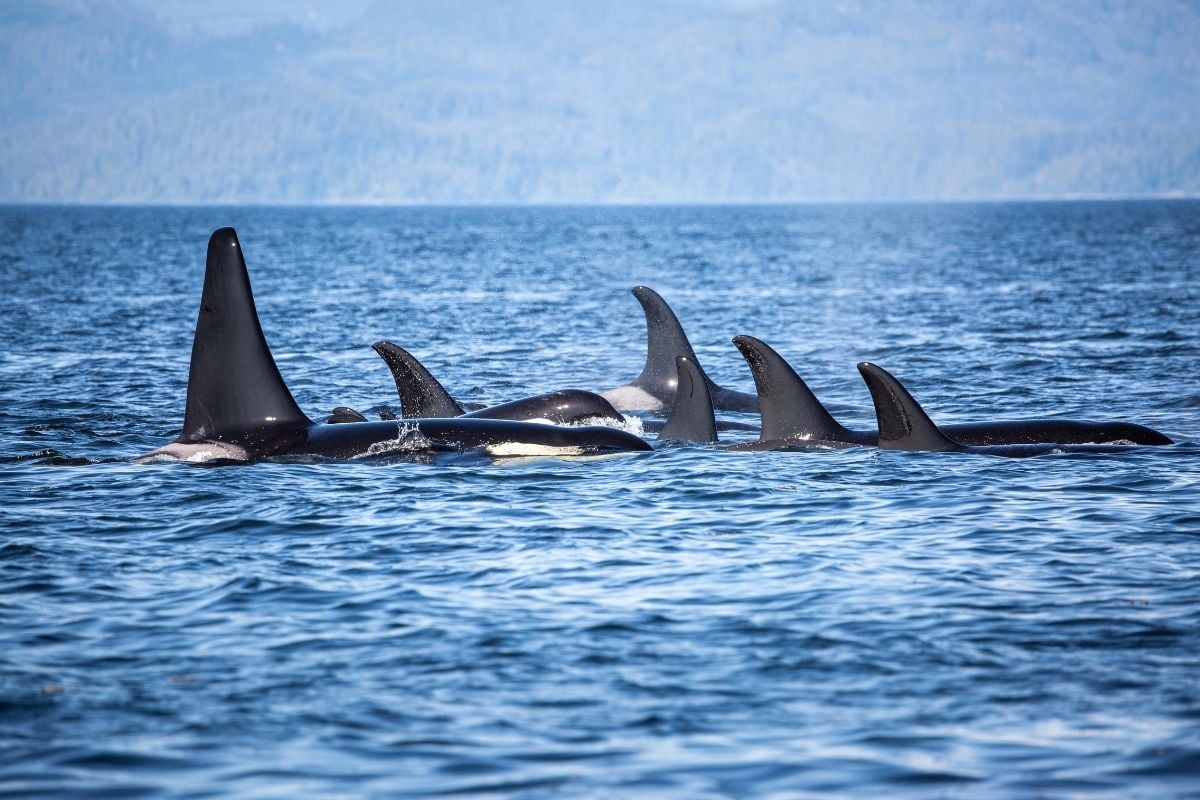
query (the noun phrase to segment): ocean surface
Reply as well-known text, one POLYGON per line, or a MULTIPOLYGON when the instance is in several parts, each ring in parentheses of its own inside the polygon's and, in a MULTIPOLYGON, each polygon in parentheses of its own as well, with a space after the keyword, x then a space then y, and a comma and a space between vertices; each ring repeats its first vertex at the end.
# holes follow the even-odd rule
POLYGON ((0 797, 667 797, 1160 798, 1200 796, 1200 203, 1181 201, 671 208, 0 208, 0 797), (854 364, 869 359, 896 373, 939 422, 1052 415, 1137 421, 1168 432, 1178 444, 1101 454, 1057 453, 1028 459, 867 449, 745 453, 692 445, 603 458, 456 458, 428 463, 264 463, 223 467, 133 461, 179 434, 208 235, 225 224, 238 228, 267 338, 298 403, 314 418, 347 404, 373 417, 396 402, 389 372, 368 345, 385 337, 413 351, 460 399, 487 403, 558 388, 612 389, 639 374, 646 349, 643 317, 629 287, 648 284, 672 303, 710 376, 727 387, 754 389, 731 336, 750 333, 776 347, 848 426, 873 427, 872 406, 854 364))

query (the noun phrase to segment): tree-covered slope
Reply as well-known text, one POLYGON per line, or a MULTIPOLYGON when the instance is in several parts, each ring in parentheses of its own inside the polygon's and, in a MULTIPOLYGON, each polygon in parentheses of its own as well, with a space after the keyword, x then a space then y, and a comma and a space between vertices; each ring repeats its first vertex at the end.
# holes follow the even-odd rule
POLYGON ((412 0, 348 5, 345 18, 308 26, 296 17, 246 26, 194 25, 151 4, 30 0, 0 4, 0 201, 165 202, 589 202, 988 197, 1199 192, 1200 176, 1200 9, 1195 2, 945 2, 850 0, 833 3, 637 0, 568 3, 561 0, 412 0))

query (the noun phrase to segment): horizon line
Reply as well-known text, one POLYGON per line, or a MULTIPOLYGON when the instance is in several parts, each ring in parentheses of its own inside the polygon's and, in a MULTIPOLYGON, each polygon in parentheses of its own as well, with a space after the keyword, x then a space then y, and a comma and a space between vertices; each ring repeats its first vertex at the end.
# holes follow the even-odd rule
POLYGON ((104 201, 22 201, 0 200, 0 208, 32 207, 43 208, 377 208, 564 208, 747 207, 890 205, 955 205, 1016 203, 1189 201, 1200 199, 1200 191, 1177 190, 1165 192, 1139 193, 1068 193, 1052 195, 986 195, 955 198, 880 198, 830 199, 808 198, 777 200, 693 200, 676 201, 642 200, 618 201, 443 201, 421 200, 338 200, 282 201, 259 200, 249 201, 179 201, 159 200, 137 201, 116 200, 104 201))

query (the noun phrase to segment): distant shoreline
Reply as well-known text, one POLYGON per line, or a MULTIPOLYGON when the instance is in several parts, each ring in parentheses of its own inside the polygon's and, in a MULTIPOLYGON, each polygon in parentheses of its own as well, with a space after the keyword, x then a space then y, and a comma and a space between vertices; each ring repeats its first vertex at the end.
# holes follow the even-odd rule
POLYGON ((497 208, 662 208, 839 206, 986 205, 1042 203, 1183 202, 1200 200, 1200 192, 1165 192, 1141 194, 1081 194, 914 199, 826 199, 679 201, 553 201, 531 202, 497 201, 445 202, 390 200, 383 201, 361 200, 291 202, 269 201, 201 201, 197 202, 169 201, 20 201, 0 200, 0 208, 310 208, 497 208))

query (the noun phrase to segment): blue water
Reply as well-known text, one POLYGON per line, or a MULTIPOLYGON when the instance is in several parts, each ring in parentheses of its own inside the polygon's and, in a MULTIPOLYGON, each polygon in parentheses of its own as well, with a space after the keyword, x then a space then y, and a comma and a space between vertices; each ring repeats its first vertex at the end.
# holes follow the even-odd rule
POLYGON ((464 795, 519 797, 1200 797, 1200 202, 892 206, 488 209, 0 208, 0 796, 243 797, 464 795), (747 392, 753 384, 729 337, 750 333, 779 349, 849 426, 872 427, 871 404, 853 364, 870 359, 895 372, 940 422, 1052 415, 1135 420, 1167 431, 1180 443, 1107 455, 1057 454, 1025 459, 869 450, 737 454, 693 445, 601 459, 461 460, 446 464, 276 463, 218 467, 131 462, 179 433, 207 235, 224 224, 238 227, 268 340, 299 403, 313 417, 343 403, 365 411, 396 403, 388 372, 368 344, 386 337, 415 352, 460 398, 487 403, 566 386, 607 390, 640 371, 645 328, 629 287, 647 283, 673 304, 712 377, 747 392))

